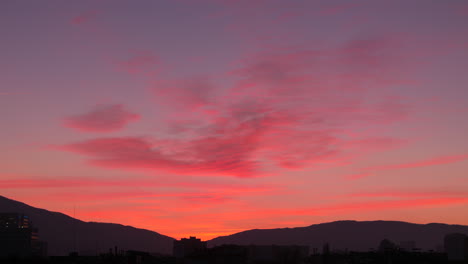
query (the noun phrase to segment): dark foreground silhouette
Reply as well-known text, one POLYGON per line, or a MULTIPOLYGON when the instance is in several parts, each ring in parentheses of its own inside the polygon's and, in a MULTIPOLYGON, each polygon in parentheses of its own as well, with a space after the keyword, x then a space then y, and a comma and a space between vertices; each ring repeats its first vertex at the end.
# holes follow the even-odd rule
POLYGON ((67 256, 70 252, 77 251, 82 255, 96 255, 100 253, 107 252, 109 248, 113 248, 116 246, 123 249, 131 249, 148 252, 153 252, 171 254, 174 239, 170 237, 162 235, 152 231, 116 224, 89 222, 84 222, 73 218, 61 213, 53 212, 37 208, 0 196, 0 213, 19 213, 28 215, 39 232, 40 239, 46 241, 48 245, 48 255, 55 256, 67 256))
POLYGON ((262 263, 266 264, 335 263, 468 263, 468 226, 437 224, 429 224, 425 225, 391 221, 341 221, 296 228, 252 230, 217 238, 206 242, 194 237, 178 241, 151 231, 115 224, 84 222, 62 214, 32 207, 0 196, 0 263, 164 263, 231 263, 241 264, 262 263), (25 249, 24 245, 37 245, 40 237, 42 247, 25 249))
POLYGON ((440 224, 415 224, 403 222, 389 221, 339 221, 335 222, 313 225, 307 227, 272 229, 258 229, 245 231, 228 236, 219 237, 212 240, 208 241, 208 246, 214 246, 226 244, 249 245, 251 244, 262 245, 274 244, 279 245, 308 245, 312 248, 321 248, 324 243, 329 243, 336 249, 351 251, 361 251, 365 252, 375 248, 382 239, 386 238, 400 245, 418 248, 424 251, 434 250, 439 252, 443 247, 443 239, 446 234, 455 233, 459 233, 468 234, 468 226, 440 224))
POLYGON ((293 255, 286 255, 281 258, 272 259, 249 256, 248 251, 244 247, 232 245, 212 248, 205 252, 188 257, 182 258, 178 258, 170 256, 154 255, 142 252, 129 251, 122 255, 105 254, 98 256, 75 256, 39 258, 0 258, 0 263, 9 264, 25 264, 29 263, 52 264, 154 264, 260 264, 385 264, 389 263, 402 264, 464 264, 468 263, 467 261, 449 261, 445 253, 423 252, 425 253, 405 252, 357 252, 341 253, 313 254, 303 258, 293 255))

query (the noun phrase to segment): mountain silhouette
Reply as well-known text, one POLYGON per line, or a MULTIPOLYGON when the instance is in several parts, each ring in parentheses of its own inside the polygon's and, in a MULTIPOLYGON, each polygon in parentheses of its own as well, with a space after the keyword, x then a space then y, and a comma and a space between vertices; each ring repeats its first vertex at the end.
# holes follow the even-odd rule
MULTIPOLYGON (((249 230, 227 236, 218 237, 208 241, 208 246, 212 247, 226 244, 249 245, 304 245, 321 250, 325 243, 329 243, 332 250, 368 251, 371 247, 376 249, 384 238, 398 244, 402 242, 414 241, 417 248, 424 250, 433 250, 443 245, 444 235, 451 233, 463 233, 468 235, 468 226, 433 223, 429 224, 418 224, 394 221, 357 221, 347 220, 313 225, 305 227, 269 229, 257 229, 249 230)), ((21 213, 29 216, 34 226, 38 228, 40 239, 48 243, 48 254, 52 256, 67 255, 75 250, 83 255, 94 255, 107 252, 116 246, 120 249, 159 253, 171 255, 174 239, 152 231, 117 224, 90 222, 85 222, 63 214, 33 207, 23 203, 0 196, 0 213, 21 213)))
POLYGON ((259 245, 306 245, 312 248, 316 248, 320 251, 325 243, 329 243, 332 250, 368 251, 371 248, 377 249, 379 244, 384 238, 394 242, 398 245, 402 242, 410 241, 414 241, 416 247, 425 250, 435 250, 443 246, 444 236, 450 233, 461 233, 468 234, 468 226, 440 224, 436 223, 426 224, 416 224, 404 222, 392 221, 337 221, 333 222, 313 225, 307 227, 268 229, 256 229, 241 232, 227 236, 217 237, 207 242, 210 247, 226 244, 248 245, 252 244, 259 245))
POLYGON ((71 252, 76 251, 83 255, 94 255, 108 252, 110 248, 115 249, 115 245, 120 250, 134 250, 167 254, 171 254, 174 239, 149 230, 139 229, 129 226, 108 223, 86 222, 76 219, 61 213, 48 211, 43 209, 36 208, 23 203, 0 196, 0 213, 21 213, 29 216, 34 226, 38 228, 40 240, 48 242, 48 254, 52 256, 58 256, 67 255, 71 252))

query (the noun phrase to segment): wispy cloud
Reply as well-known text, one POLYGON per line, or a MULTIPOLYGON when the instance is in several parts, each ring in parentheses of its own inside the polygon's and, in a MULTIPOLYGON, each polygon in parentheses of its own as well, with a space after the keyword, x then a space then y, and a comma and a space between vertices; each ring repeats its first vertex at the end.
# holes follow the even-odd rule
POLYGON ((1 179, 0 184, 0 189, 44 189, 79 188, 83 187, 92 188, 133 188, 137 187, 154 188, 176 188, 190 190, 201 190, 207 193, 218 192, 232 194, 244 194, 267 193, 280 191, 283 187, 270 184, 243 184, 228 182, 224 183, 218 182, 203 182, 168 178, 160 179, 122 179, 118 180, 93 178, 89 177, 79 177, 53 178, 41 176, 12 175, 0 174, 1 179))
POLYGON ((468 154, 461 155, 455 155, 441 156, 427 159, 413 162, 404 163, 388 165, 376 166, 366 168, 363 170, 368 170, 372 171, 379 170, 390 170, 401 169, 414 168, 430 166, 434 166, 454 163, 464 161, 468 159, 468 154))
POLYGON ((444 197, 440 198, 423 198, 407 199, 383 201, 372 201, 348 203, 327 206, 312 208, 305 210, 297 211, 297 214, 303 214, 320 215, 334 213, 353 212, 353 213, 377 210, 383 210, 407 208, 432 207, 438 207, 448 205, 460 204, 464 204, 468 203, 468 197, 444 197))
POLYGON ((459 197, 468 197, 468 192, 452 191, 426 191, 414 190, 404 191, 398 190, 400 191, 391 191, 369 192, 359 192, 348 195, 348 197, 359 198, 392 198, 397 199, 418 198, 436 198, 459 197))
POLYGON ((70 116, 64 119, 64 126, 87 132, 110 132, 122 129, 129 123, 140 119, 139 115, 131 112, 125 108, 122 104, 113 104, 111 105, 98 105, 92 110, 86 113, 78 115, 70 116))
MULTIPOLYGON (((353 174, 349 175, 346 175, 342 178, 350 180, 356 180, 372 176, 378 175, 382 171, 396 170, 418 168, 423 167, 436 166, 450 164, 464 161, 468 159, 468 155, 464 154, 460 155, 451 155, 435 157, 412 162, 400 163, 396 164, 384 165, 380 165, 362 168, 360 169, 360 173, 353 174)), ((374 142, 371 139, 371 143, 377 143, 376 147, 380 147, 382 143, 385 148, 397 146, 403 142, 398 141, 394 142, 386 140, 374 142), (387 146, 388 143, 391 146, 387 146)), ((355 144, 356 142, 352 143, 355 144)))
POLYGON ((87 23, 95 19, 96 17, 99 13, 97 10, 91 10, 82 13, 72 18, 70 22, 74 25, 79 25, 87 23))
POLYGON ((334 5, 328 6, 321 9, 319 13, 320 15, 329 16, 340 14, 350 10, 356 7, 360 6, 360 4, 355 2, 356 3, 349 3, 334 5))
POLYGON ((160 58, 149 51, 135 51, 130 54, 132 55, 125 59, 115 60, 114 63, 117 67, 118 70, 124 71, 130 74, 142 74, 151 75, 155 73, 160 63, 160 58))

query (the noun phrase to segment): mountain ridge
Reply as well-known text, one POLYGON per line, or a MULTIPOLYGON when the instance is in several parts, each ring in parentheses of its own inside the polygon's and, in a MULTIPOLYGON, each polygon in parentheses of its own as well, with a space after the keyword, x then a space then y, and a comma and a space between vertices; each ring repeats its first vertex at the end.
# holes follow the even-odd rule
POLYGON ((309 225, 311 226, 288 228, 260 229, 247 230, 237 233, 231 235, 218 237, 208 241, 209 246, 213 247, 224 244, 232 244, 247 245, 251 244, 262 245, 269 245, 273 244, 280 245, 307 245, 313 248, 321 248, 325 243, 329 243, 334 249, 343 250, 367 251, 372 248, 377 248, 381 240, 388 239, 398 244, 404 242, 413 241, 416 247, 425 250, 440 250, 443 243, 444 235, 451 233, 461 233, 468 234, 468 226, 460 225, 452 225, 441 223, 435 223, 419 224, 400 221, 394 221, 378 220, 370 221, 340 220, 331 222, 309 225))
POLYGON ((121 249, 136 250, 166 254, 171 254, 174 239, 153 231, 116 223, 88 222, 80 220, 59 212, 55 212, 44 209, 31 206, 25 203, 2 196, 0 196, 0 212, 5 213, 21 213, 29 216, 34 226, 39 229, 39 236, 41 240, 47 241, 48 247, 49 255, 67 255, 73 251, 77 251, 81 254, 86 255, 94 255, 105 252, 116 246, 121 249))
MULTIPOLYGON (((325 243, 329 243, 333 249, 364 251, 377 247, 380 241, 384 239, 389 239, 394 242, 414 241, 415 246, 424 250, 437 249, 443 244, 443 237, 450 233, 461 233, 468 234, 468 226, 455 224, 433 223, 420 224, 401 221, 375 220, 360 221, 352 220, 339 220, 330 222, 309 225, 302 227, 290 227, 246 230, 229 235, 217 237, 207 241, 209 247, 228 244, 248 245, 252 244, 261 245, 306 245, 312 248, 321 248, 325 243)), ((30 216, 34 226, 39 227, 39 237, 49 243, 49 255, 66 255, 73 251, 75 251, 73 238, 70 234, 71 229, 76 227, 77 241, 78 246, 76 250, 84 255, 92 255, 105 252, 116 246, 121 249, 135 250, 167 254, 171 254, 174 239, 150 230, 115 223, 87 222, 74 218, 62 213, 34 207, 22 202, 0 196, 0 212, 7 213, 22 213, 30 216)))

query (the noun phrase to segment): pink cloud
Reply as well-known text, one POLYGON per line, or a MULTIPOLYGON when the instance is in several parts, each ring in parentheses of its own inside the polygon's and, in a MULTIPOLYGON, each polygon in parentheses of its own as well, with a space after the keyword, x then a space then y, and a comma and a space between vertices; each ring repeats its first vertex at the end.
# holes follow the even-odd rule
POLYGON ((378 210, 398 209, 403 208, 432 207, 438 207, 447 205, 458 204, 463 204, 468 203, 468 197, 444 197, 442 198, 428 198, 408 199, 385 201, 373 201, 353 203, 347 203, 327 206, 314 208, 298 211, 297 214, 312 215, 340 213, 342 212, 351 211, 354 213, 359 212, 378 210))
MULTIPOLYGON (((315 166, 327 163, 341 164, 353 155, 351 150, 376 151, 389 146, 396 146, 399 139, 377 138, 373 134, 359 133, 348 133, 355 127, 363 128, 390 124, 405 118, 409 110, 401 97, 393 95, 387 87, 397 84, 404 78, 399 71, 394 71, 392 59, 395 52, 391 49, 397 41, 392 38, 369 38, 362 40, 354 40, 338 48, 321 50, 279 50, 251 55, 241 61, 241 65, 221 76, 233 81, 231 85, 222 86, 209 77, 194 77, 154 81, 152 89, 158 104, 165 106, 166 130, 172 132, 144 138, 139 137, 99 138, 63 145, 61 149, 86 155, 91 165, 109 168, 132 170, 157 170, 186 175, 209 175, 247 177, 268 175, 277 167, 292 169, 315 166), (377 97, 366 100, 370 88, 382 90, 377 97)), ((98 113, 93 112, 78 119, 92 120, 98 113)))
MULTIPOLYGON (((236 221, 236 222, 248 220, 252 221, 254 216, 256 220, 267 219, 273 219, 287 215, 291 220, 295 217, 301 217, 302 220, 304 216, 326 216, 341 215, 349 213, 355 215, 359 213, 373 211, 382 211, 398 209, 432 208, 442 207, 452 205, 468 204, 468 199, 466 196, 452 197, 407 197, 400 199, 354 202, 341 202, 298 208, 285 208, 263 209, 257 208, 247 205, 243 205, 243 209, 234 215, 231 214, 227 216, 225 221, 236 221)), ((203 217, 223 217, 218 214, 207 213, 203 217)))
POLYGON ((278 19, 279 22, 283 23, 288 22, 288 21, 301 16, 305 15, 306 13, 305 11, 293 10, 291 11, 286 11, 280 14, 277 19, 278 19))
POLYGON ((365 138, 354 140, 348 142, 349 146, 360 147, 364 149, 385 150, 396 148, 400 147, 408 143, 407 140, 389 137, 368 137, 366 138, 365 138))
MULTIPOLYGON (((380 211, 396 209, 413 208, 425 208, 442 207, 447 205, 468 204, 468 199, 465 195, 464 197, 440 197, 434 198, 422 197, 424 198, 416 197, 417 198, 412 197, 404 199, 374 201, 354 202, 350 202, 330 204, 316 206, 307 208, 285 209, 257 210, 256 209, 257 215, 268 217, 272 217, 280 215, 299 216, 303 216, 308 215, 312 216, 317 215, 336 215, 351 212, 355 215, 357 213, 371 211, 380 211)), ((248 218, 249 212, 245 212, 239 219, 248 218)))
POLYGON ((468 197, 468 192, 452 191, 423 191, 425 192, 417 191, 384 191, 380 192, 364 192, 354 193, 348 196, 359 198, 393 198, 397 199, 416 198, 434 198, 459 197, 468 197))
POLYGON ((178 174, 184 174, 195 175, 199 174, 208 175, 224 175, 240 177, 251 177, 256 176, 257 163, 248 159, 250 153, 251 144, 255 144, 255 135, 247 135, 244 139, 239 141, 229 137, 200 139, 185 143, 189 147, 184 147, 182 143, 173 150, 169 147, 161 146, 154 146, 148 141, 142 138, 108 138, 96 139, 62 146, 61 148, 65 150, 82 154, 91 157, 90 163, 97 166, 104 167, 137 170, 160 170, 167 171, 178 174), (244 141, 244 144, 235 145, 229 142, 240 142, 244 141))
POLYGON ((117 66, 119 70, 122 70, 130 74, 154 74, 158 67, 160 63, 160 58, 150 52, 146 51, 140 52, 133 52, 132 56, 124 60, 119 60, 114 62, 117 66))
POLYGON ((140 119, 140 116, 127 110, 123 105, 119 104, 114 104, 112 105, 99 105, 89 112, 79 115, 72 116, 65 118, 64 122, 64 126, 82 131, 89 132, 110 132, 122 129, 130 122, 135 121, 140 119))
POLYGON ((85 12, 71 19, 71 23, 74 25, 79 25, 87 23, 92 20, 95 19, 98 13, 99 12, 95 10, 92 10, 85 12))
POLYGON ((328 16, 340 14, 350 10, 354 8, 359 6, 359 4, 355 3, 345 3, 347 4, 343 4, 331 6, 321 9, 319 13, 320 13, 320 15, 328 16))
POLYGON ((371 173, 358 173, 360 174, 355 174, 347 175, 343 178, 347 179, 352 180, 357 180, 359 179, 368 177, 372 175, 371 173))
POLYGON ((191 181, 190 179, 179 180, 171 178, 157 179, 125 179, 117 180, 80 177, 55 178, 41 177, 37 176, 33 177, 28 177, 24 175, 4 175, 0 174, 0 189, 36 189, 55 188, 59 189, 64 188, 78 188, 82 187, 93 188, 124 188, 128 187, 167 188, 180 188, 186 190, 202 190, 206 193, 214 193, 219 192, 232 195, 247 194, 251 195, 278 192, 284 188, 268 184, 249 184, 249 185, 234 183, 206 182, 191 181))
POLYGON ((365 170, 392 170, 397 169, 416 168, 421 167, 441 165, 454 163, 464 161, 468 159, 468 155, 466 154, 462 154, 464 155, 459 155, 443 156, 432 158, 415 162, 405 163, 390 165, 377 166, 365 168, 365 170))
POLYGON ((216 92, 215 87, 209 78, 203 77, 193 77, 191 78, 173 80, 159 80, 154 83, 155 88, 153 90, 156 99, 160 104, 168 106, 173 109, 175 108, 187 110, 198 110, 208 106, 213 103, 213 100, 216 92))
MULTIPOLYGON (((381 171, 402 169, 415 168, 431 166, 435 166, 449 164, 464 161, 468 159, 468 155, 454 155, 450 156, 444 156, 432 158, 415 162, 404 163, 389 165, 374 166, 370 167, 362 168, 362 172, 357 174, 344 176, 344 179, 355 180, 371 176, 375 174, 376 172, 381 171)), ((384 143, 383 144, 384 147, 387 148, 386 144, 392 142, 386 142, 384 141, 376 144, 384 143)), ((398 144, 398 141, 395 143, 398 144)))
MULTIPOLYGON (((67 179, 54 179, 50 178, 34 179, 30 178, 0 180, 0 190, 24 189, 16 192, 26 194, 28 199, 39 199, 43 202, 52 203, 59 201, 63 203, 77 203, 84 208, 99 206, 102 203, 119 203, 117 211, 122 209, 120 202, 132 205, 133 210, 140 215, 142 211, 153 211, 157 208, 162 210, 166 210, 168 215, 174 216, 180 213, 196 212, 229 203, 234 204, 243 203, 242 199, 267 194, 279 194, 280 188, 268 185, 252 184, 247 185, 234 183, 209 183, 184 181, 174 182, 162 180, 138 179, 109 180, 90 178, 73 178, 67 179), (172 208, 178 208, 173 212, 172 208)), ((84 211, 89 213, 89 209, 81 209, 80 217, 84 211)))
POLYGON ((222 204, 232 200, 232 198, 221 195, 203 194, 199 194, 197 195, 184 195, 182 198, 186 201, 193 203, 214 204, 222 204))

